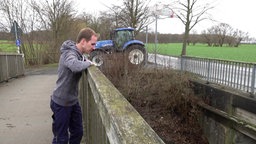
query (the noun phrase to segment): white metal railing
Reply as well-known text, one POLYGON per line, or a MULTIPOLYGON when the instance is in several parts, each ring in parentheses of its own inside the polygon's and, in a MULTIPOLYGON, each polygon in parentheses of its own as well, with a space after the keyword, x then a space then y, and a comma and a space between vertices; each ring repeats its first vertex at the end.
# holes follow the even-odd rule
POLYGON ((251 63, 232 61, 225 60, 213 59, 194 57, 182 56, 184 57, 177 57, 165 56, 157 54, 149 54, 148 59, 149 62, 157 63, 158 65, 162 65, 166 67, 170 67, 176 69, 184 70, 187 71, 192 72, 201 76, 206 81, 224 85, 227 86, 244 91, 249 93, 254 94, 256 93, 256 63, 251 63))

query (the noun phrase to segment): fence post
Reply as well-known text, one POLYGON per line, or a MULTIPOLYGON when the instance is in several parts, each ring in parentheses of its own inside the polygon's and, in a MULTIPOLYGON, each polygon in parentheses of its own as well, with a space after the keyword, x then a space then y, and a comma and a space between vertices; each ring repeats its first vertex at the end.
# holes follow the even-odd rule
POLYGON ((251 88, 251 92, 253 96, 255 91, 255 86, 256 72, 256 64, 254 64, 253 67, 252 71, 252 75, 251 88))
POLYGON ((185 70, 184 69, 184 65, 183 63, 184 59, 183 61, 183 56, 181 56, 181 71, 185 70))
POLYGON ((9 77, 9 68, 8 59, 8 55, 6 53, 5 57, 6 55, 6 81, 8 81, 9 77))
POLYGON ((211 65, 210 59, 208 59, 208 63, 207 74, 207 83, 209 83, 210 75, 210 63, 211 65))
POLYGON ((18 59, 19 58, 17 54, 16 53, 15 58, 16 72, 16 76, 19 76, 19 72, 18 59))

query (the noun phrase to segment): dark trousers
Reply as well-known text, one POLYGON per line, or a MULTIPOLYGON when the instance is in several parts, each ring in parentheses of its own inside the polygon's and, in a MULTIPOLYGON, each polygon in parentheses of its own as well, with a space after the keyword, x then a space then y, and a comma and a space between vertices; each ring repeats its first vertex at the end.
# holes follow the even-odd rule
POLYGON ((53 144, 80 144, 83 135, 82 116, 81 108, 78 102, 77 104, 67 107, 61 106, 57 104, 51 100, 50 106, 53 112, 52 119, 53 117, 52 129, 54 136, 52 143, 53 144))

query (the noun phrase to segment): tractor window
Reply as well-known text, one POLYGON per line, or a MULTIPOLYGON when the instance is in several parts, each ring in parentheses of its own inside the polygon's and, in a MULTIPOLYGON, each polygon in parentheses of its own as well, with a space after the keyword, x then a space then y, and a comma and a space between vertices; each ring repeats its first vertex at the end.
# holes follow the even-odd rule
POLYGON ((133 40, 133 32, 131 31, 118 31, 116 37, 116 42, 118 47, 120 48, 127 42, 131 40, 133 40))

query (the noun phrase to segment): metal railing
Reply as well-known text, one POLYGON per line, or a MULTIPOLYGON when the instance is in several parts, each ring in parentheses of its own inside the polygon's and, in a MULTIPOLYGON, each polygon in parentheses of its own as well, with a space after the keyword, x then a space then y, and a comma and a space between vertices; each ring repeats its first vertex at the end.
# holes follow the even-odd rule
POLYGON ((7 81, 12 78, 13 78, 24 75, 25 72, 24 63, 23 55, 21 54, 0 54, 0 82, 7 81))
POLYGON ((233 61, 214 59, 203 58, 197 57, 190 57, 186 56, 180 57, 176 57, 164 56, 156 54, 149 54, 149 61, 152 62, 156 62, 161 65, 174 68, 174 69, 178 69, 191 72, 197 74, 201 77, 208 82, 211 82, 224 85, 230 87, 247 92, 252 94, 256 94, 256 63, 250 63, 233 61), (157 60, 154 59, 156 58, 157 60))

